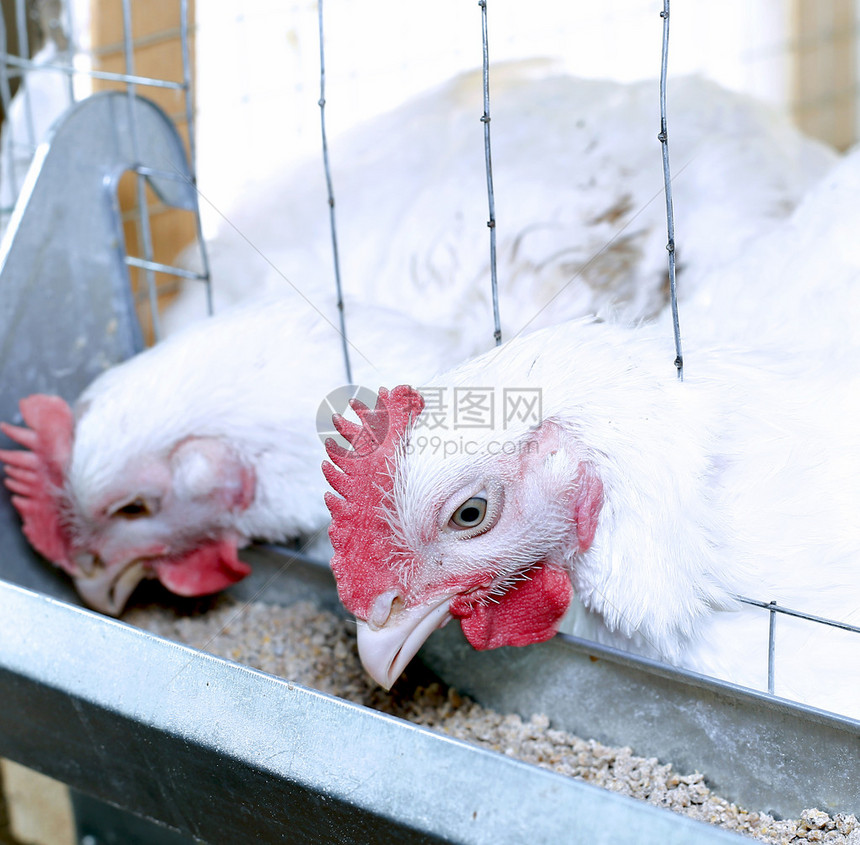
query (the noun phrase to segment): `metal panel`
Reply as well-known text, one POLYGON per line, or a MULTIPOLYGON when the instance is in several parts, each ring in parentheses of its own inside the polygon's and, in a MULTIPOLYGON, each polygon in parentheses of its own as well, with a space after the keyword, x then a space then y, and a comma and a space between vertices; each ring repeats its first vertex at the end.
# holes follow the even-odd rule
POLYGON ((799 817, 803 810, 813 807, 828 811, 860 813, 860 723, 667 666, 565 635, 529 649, 504 648, 489 652, 474 652, 457 627, 449 626, 429 640, 420 654, 425 663, 460 691, 501 712, 544 713, 555 726, 612 745, 631 745, 639 756, 655 756, 682 771, 703 771, 715 792, 747 808, 764 810, 779 817, 799 817))
MULTIPOLYGON (((860 723, 593 643, 562 634, 547 643, 528 647, 475 652, 454 623, 429 638, 419 654, 420 660, 443 680, 484 705, 503 713, 513 712, 527 718, 537 712, 549 716, 554 727, 616 746, 631 746, 638 756, 654 756, 682 771, 703 771, 713 791, 747 808, 767 811, 778 817, 797 817, 809 808, 860 814, 860 723)), ((307 598, 333 611, 346 613, 339 603, 329 568, 306 558, 262 555, 251 549, 244 555, 254 566, 253 576, 232 589, 243 600, 259 599, 284 604, 307 598)))
POLYGON ((90 612, 0 581, 0 699, 0 753, 106 801, 211 842, 263 841, 385 843, 505 843, 570 841, 572 831, 589 843, 628 842, 633 829, 640 843, 732 842, 738 837, 656 808, 438 735, 393 718, 167 641, 90 612))

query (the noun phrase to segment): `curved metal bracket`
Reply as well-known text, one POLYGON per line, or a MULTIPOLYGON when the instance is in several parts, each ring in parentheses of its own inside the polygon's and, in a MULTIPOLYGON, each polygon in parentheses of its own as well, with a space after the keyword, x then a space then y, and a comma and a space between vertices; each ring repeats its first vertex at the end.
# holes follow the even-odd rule
MULTIPOLYGON (((168 205, 197 212, 197 197, 183 143, 168 116, 151 101, 112 91, 80 101, 59 119, 36 154, 0 248, 0 420, 19 421, 18 400, 34 392, 56 393, 71 401, 103 370, 141 350, 144 344, 131 293, 117 193, 118 178, 128 169, 144 173, 156 194, 168 205)), ((57 580, 33 562, 35 556, 26 543, 4 489, 0 494, 0 532, 4 548, 0 562, 0 577, 57 594, 57 580)))

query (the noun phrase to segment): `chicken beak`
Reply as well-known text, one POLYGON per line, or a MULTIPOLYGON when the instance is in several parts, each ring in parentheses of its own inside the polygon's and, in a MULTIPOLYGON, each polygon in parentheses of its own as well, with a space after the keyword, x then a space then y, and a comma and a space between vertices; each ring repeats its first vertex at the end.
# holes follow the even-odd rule
POLYGON ((365 669, 374 680, 388 691, 432 632, 446 624, 452 617, 449 610, 451 596, 445 596, 435 601, 412 607, 404 607, 392 613, 379 627, 370 621, 357 620, 357 643, 360 658, 365 669))
POLYGON ((150 574, 143 560, 137 560, 120 568, 103 566, 99 560, 95 559, 88 573, 79 575, 74 577, 75 586, 82 599, 89 607, 111 616, 118 616, 123 610, 130 596, 139 583, 150 574))

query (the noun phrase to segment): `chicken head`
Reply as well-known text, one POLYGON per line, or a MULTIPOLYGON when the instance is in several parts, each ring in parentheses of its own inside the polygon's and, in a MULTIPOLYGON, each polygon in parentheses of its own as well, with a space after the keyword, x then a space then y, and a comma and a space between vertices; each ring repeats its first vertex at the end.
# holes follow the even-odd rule
POLYGON ((237 558, 238 537, 229 530, 229 516, 247 508, 255 497, 255 474, 236 457, 229 445, 214 437, 190 437, 174 445, 166 454, 130 456, 121 471, 82 491, 75 483, 72 470, 75 428, 72 409, 58 396, 32 395, 19 402, 25 427, 0 422, 1 431, 25 449, 0 451, 13 503, 22 518, 24 534, 39 553, 69 573, 83 599, 94 608, 114 616, 121 612, 132 591, 143 578, 156 578, 175 594, 190 596, 212 594, 245 577, 251 569, 237 558))
POLYGON ((353 449, 328 441, 327 450, 332 462, 323 464, 325 476, 338 495, 326 494, 333 521, 329 533, 335 553, 331 563, 342 602, 357 618, 359 651, 366 669, 382 686, 389 688, 432 631, 457 618, 469 642, 477 649, 526 645, 549 639, 554 633, 571 600, 570 560, 591 547, 603 499, 603 486, 593 464, 561 426, 550 419, 521 432, 496 450, 492 441, 471 444, 465 461, 455 456, 422 462, 412 428, 425 406, 419 392, 402 385, 390 391, 381 388, 374 410, 353 402, 361 426, 336 415, 334 424, 353 449))

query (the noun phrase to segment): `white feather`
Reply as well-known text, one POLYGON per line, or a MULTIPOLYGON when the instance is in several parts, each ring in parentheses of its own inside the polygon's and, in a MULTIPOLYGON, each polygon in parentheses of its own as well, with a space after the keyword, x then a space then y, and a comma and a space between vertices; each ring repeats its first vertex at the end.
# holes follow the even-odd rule
MULTIPOLYGON (((257 482, 255 501, 231 527, 243 537, 274 540, 322 530, 327 522, 320 465, 325 455, 316 427, 317 409, 330 391, 346 383, 340 339, 333 313, 321 317, 300 296, 256 300, 197 324, 103 374, 79 397, 73 456, 67 483, 82 515, 93 512, 108 490, 129 483, 129 467, 162 458, 187 437, 213 437, 232 445, 242 462, 255 470, 257 482)), ((355 304, 351 353, 355 376, 363 383, 383 384, 395 370, 418 380, 451 363, 446 331, 428 328, 389 311, 355 304)))
MULTIPOLYGON (((856 372, 836 374, 802 359, 733 347, 697 351, 695 366, 682 384, 674 377, 670 338, 654 328, 623 329, 604 324, 571 323, 525 336, 441 376, 429 386, 480 386, 500 393, 506 388, 538 387, 542 392, 543 416, 564 429, 568 472, 581 460, 591 461, 603 483, 604 501, 592 547, 585 554, 566 555, 573 585, 586 611, 576 624, 577 632, 756 688, 766 686, 767 613, 734 604, 737 593, 843 621, 856 620, 860 596, 860 528, 855 507, 860 499, 860 439, 856 424, 860 407, 860 378, 856 372)), ((445 459, 414 446, 396 465, 397 519, 419 557, 436 555, 434 542, 419 545, 409 526, 439 524, 443 496, 493 472, 504 472, 503 461, 490 455, 489 443, 504 439, 521 442, 531 436, 524 426, 472 432, 472 456, 460 450, 445 459)), ((841 644, 838 660, 826 650, 781 645, 776 692, 860 716, 860 635, 841 644), (839 664, 841 685, 823 669, 839 664)), ((491 560, 502 571, 517 573, 525 560, 541 559, 558 544, 555 528, 565 524, 539 484, 521 499, 540 516, 500 534, 501 523, 477 539, 446 546, 445 573, 472 573, 491 560)), ((463 432, 441 432, 446 441, 462 443, 463 432)), ((534 480, 512 478, 506 492, 534 480)), ((779 622, 785 638, 794 624, 779 622)), ((827 633, 806 633, 826 641, 827 633)))
MULTIPOLYGON (((625 84, 555 75, 547 63, 531 62, 493 67, 491 123, 499 283, 504 337, 591 313, 635 321, 658 314, 666 304, 666 231, 660 146, 656 136, 659 115, 657 82, 625 84)), ((487 208, 480 73, 465 74, 330 143, 342 276, 347 290, 405 312, 420 321, 457 327, 464 358, 492 345, 487 208)), ((679 283, 683 298, 697 290, 705 274, 735 258, 751 241, 788 215, 801 197, 837 160, 834 151, 801 135, 784 119, 757 103, 697 77, 674 80, 671 99, 671 149, 679 247, 679 283)), ((258 290, 312 289, 333 279, 328 206, 321 162, 316 157, 250 188, 226 214, 229 221, 210 244, 216 309, 258 290)), ((181 323, 205 312, 199 285, 187 290, 167 325, 181 323)))

